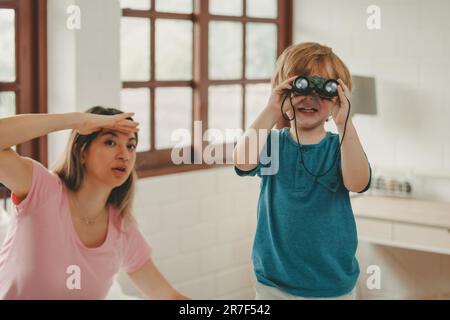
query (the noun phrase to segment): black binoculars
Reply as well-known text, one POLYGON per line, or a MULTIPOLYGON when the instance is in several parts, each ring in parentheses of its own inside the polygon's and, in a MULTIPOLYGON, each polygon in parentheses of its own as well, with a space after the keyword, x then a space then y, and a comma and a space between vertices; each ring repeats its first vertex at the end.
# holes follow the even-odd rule
POLYGON ((325 79, 321 77, 317 76, 313 76, 309 77, 300 76, 295 79, 293 83, 292 90, 296 95, 307 95, 314 91, 323 99, 331 99, 334 97, 338 96, 338 87, 339 85, 337 81, 333 79, 325 79))

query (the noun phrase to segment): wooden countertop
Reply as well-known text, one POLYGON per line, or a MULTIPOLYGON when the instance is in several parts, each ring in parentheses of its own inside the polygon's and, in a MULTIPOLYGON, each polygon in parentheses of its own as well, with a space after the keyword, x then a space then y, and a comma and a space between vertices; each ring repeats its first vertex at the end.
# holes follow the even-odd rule
POLYGON ((419 200, 410 198, 400 198, 363 195, 351 197, 353 211, 356 217, 363 217, 408 223, 422 225, 444 228, 450 228, 450 203, 434 201, 419 200))

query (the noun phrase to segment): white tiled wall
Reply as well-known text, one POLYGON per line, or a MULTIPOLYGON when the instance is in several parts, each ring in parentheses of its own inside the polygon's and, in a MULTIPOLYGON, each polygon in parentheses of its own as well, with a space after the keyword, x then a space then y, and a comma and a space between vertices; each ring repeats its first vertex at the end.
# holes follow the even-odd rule
MULTIPOLYGON (((449 180, 444 184, 440 183, 450 195, 450 160, 449 144, 450 132, 447 128, 450 111, 450 92, 445 85, 450 69, 450 37, 446 31, 450 29, 450 21, 446 16, 450 9, 450 2, 445 0, 422 1, 418 0, 354 0, 332 1, 294 0, 295 5, 294 18, 294 42, 314 41, 331 46, 348 66, 353 74, 376 76, 377 83, 378 116, 355 115, 354 121, 371 162, 374 166, 394 168, 411 171, 426 176, 446 176, 449 180), (371 5, 377 5, 381 10, 381 30, 367 30, 366 21, 369 16, 366 10, 371 5)), ((440 199, 449 201, 449 196, 440 199)))
MULTIPOLYGON (((233 299, 243 298, 252 299, 254 295, 253 285, 254 279, 250 261, 251 248, 254 234, 257 202, 259 194, 259 178, 240 178, 235 173, 233 167, 229 166, 221 169, 216 169, 144 179, 139 181, 135 209, 135 213, 142 231, 154 249, 154 260, 164 275, 180 290, 196 299, 233 299)), ((126 292, 130 294, 138 294, 122 274, 120 281, 126 292)))

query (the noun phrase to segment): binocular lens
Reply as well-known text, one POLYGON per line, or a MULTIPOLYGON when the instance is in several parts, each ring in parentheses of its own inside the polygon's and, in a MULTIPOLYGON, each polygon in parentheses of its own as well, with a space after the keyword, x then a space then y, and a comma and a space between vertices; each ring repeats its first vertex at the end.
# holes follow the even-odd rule
POLYGON ((294 87, 298 90, 304 90, 308 88, 309 86, 309 82, 306 78, 300 77, 296 79, 294 83, 294 87))
POLYGON ((333 94, 337 92, 338 84, 336 81, 327 81, 327 82, 324 87, 325 91, 330 94, 333 94))

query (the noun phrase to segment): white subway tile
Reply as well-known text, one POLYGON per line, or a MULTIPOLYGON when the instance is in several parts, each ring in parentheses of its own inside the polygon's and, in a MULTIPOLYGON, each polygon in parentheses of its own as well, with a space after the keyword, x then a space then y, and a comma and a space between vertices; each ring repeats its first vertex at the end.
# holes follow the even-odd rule
POLYGON ((442 30, 448 30, 448 12, 450 12, 450 3, 445 0, 435 0, 426 2, 420 1, 420 26, 422 31, 427 32, 436 32, 442 30))
POLYGON ((183 294, 195 300, 210 300, 217 295, 217 275, 207 275, 209 276, 199 277, 176 285, 176 289, 183 294))
POLYGON ((204 224, 188 227, 181 231, 180 236, 180 248, 183 253, 193 252, 197 252, 205 248, 211 247, 215 245, 217 241, 217 228, 215 223, 202 223, 204 224))
POLYGON ((251 288, 253 285, 252 269, 249 265, 245 265, 240 267, 234 268, 224 272, 218 274, 218 294, 219 296, 227 294, 246 288, 251 288))
POLYGON ((207 274, 218 271, 222 270, 226 270, 233 266, 233 245, 229 244, 225 245, 216 246, 212 248, 202 251, 200 255, 201 263, 201 274, 207 274))
POLYGON ((231 192, 226 193, 208 196, 203 197, 200 201, 201 213, 201 221, 206 222, 218 221, 224 219, 228 217, 236 215, 235 204, 235 200, 233 197, 231 192))
POLYGON ((142 231, 143 232, 150 235, 155 234, 161 231, 162 223, 162 208, 156 205, 155 206, 143 207, 136 207, 133 213, 137 220, 142 231))
POLYGON ((233 243, 233 265, 251 264, 251 258, 253 242, 253 237, 250 237, 245 239, 237 241, 233 243))
POLYGON ((176 286, 176 284, 188 281, 194 279, 200 275, 200 261, 198 253, 192 253, 190 254, 186 254, 180 255, 174 258, 163 259, 159 260, 155 260, 155 262, 162 273, 170 282, 176 286))
POLYGON ((166 230, 170 230, 175 228, 179 228, 198 224, 200 221, 200 209, 199 200, 195 199, 191 200, 180 200, 174 203, 161 206, 163 210, 162 212, 163 216, 162 215, 163 229, 166 230))
POLYGON ((243 239, 249 237, 248 224, 248 220, 244 217, 235 218, 228 220, 219 222, 217 228, 218 226, 218 242, 221 244, 228 244, 234 241, 243 239))
POLYGON ((138 200, 141 206, 148 205, 166 203, 178 199, 179 195, 179 189, 177 181, 177 177, 174 175, 167 175, 169 176, 155 177, 139 179, 136 189, 138 196, 138 200))
POLYGON ((235 193, 235 210, 239 216, 246 216, 256 214, 257 210, 258 201, 260 192, 260 187, 256 188, 249 189, 246 193, 235 193))
POLYGON ((255 291, 254 287, 248 287, 250 288, 246 288, 238 290, 238 291, 227 294, 226 295, 218 296, 217 299, 222 300, 251 300, 255 299, 255 291))
POLYGON ((198 198, 209 195, 214 195, 217 191, 217 181, 216 176, 215 169, 210 169, 206 170, 203 170, 192 172, 185 173, 179 176, 177 180, 179 191, 179 199, 189 199, 198 198))
POLYGON ((366 22, 367 18, 366 11, 367 6, 365 6, 363 2, 359 1, 356 2, 351 0, 342 0, 338 2, 334 1, 330 1, 319 4, 320 3, 315 2, 316 6, 320 6, 324 10, 328 9, 330 13, 329 18, 329 23, 330 31, 334 34, 343 34, 367 30, 366 22))
POLYGON ((155 235, 148 235, 147 237, 153 249, 153 253, 154 259, 158 260, 167 259, 165 258, 175 257, 180 251, 179 242, 180 244, 180 238, 179 233, 175 231, 165 232, 159 233, 155 235))

